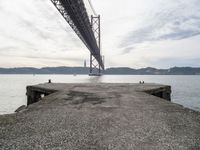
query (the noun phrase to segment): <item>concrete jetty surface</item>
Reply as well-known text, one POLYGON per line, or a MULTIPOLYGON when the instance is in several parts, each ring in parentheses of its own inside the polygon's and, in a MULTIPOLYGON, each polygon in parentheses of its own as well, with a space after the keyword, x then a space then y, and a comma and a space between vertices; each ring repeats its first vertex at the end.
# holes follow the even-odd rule
POLYGON ((87 150, 109 150, 167 150, 171 149, 182 150, 200 150, 200 113, 183 107, 180 105, 170 102, 170 86, 159 85, 155 84, 61 84, 48 83, 27 87, 27 92, 29 107, 18 113, 0 116, 0 149, 23 149, 27 150, 32 149, 41 150, 45 149, 87 150))

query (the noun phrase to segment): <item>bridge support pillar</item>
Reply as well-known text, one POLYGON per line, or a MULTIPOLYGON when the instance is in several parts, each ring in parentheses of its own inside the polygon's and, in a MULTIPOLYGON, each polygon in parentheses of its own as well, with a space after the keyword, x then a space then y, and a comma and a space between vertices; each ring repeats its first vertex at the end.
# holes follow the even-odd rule
POLYGON ((96 58, 101 58, 102 60, 101 56, 102 58, 101 53, 101 31, 100 26, 101 28, 100 23, 100 15, 96 16, 93 16, 92 14, 91 19, 91 26, 94 33, 94 35, 98 45, 98 47, 100 51, 99 55, 96 55, 91 53, 90 56, 90 74, 88 75, 94 76, 98 76, 102 75, 102 71, 100 70, 104 70, 96 60, 96 58))
POLYGON ((93 76, 101 76, 102 72, 101 73, 101 68, 99 64, 96 60, 95 58, 91 53, 90 55, 90 74, 88 75, 93 76))

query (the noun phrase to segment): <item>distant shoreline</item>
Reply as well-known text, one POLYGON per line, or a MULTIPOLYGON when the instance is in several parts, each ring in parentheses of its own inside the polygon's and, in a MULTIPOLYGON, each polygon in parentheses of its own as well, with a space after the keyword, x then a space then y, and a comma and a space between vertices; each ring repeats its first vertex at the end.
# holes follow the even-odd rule
MULTIPOLYGON (((164 75, 166 74, 161 75, 149 74, 103 74, 102 77, 103 75, 110 76, 114 76, 112 75, 117 76, 200 76, 199 74, 194 75, 182 74, 176 74, 178 75, 173 74, 167 75, 168 74, 164 75)), ((73 76, 73 74, 3 74, 0 73, 1 76, 7 75, 12 76, 19 75, 23 75, 36 76, 41 75, 39 76, 51 75, 55 75, 59 76, 60 75, 60 76, 64 75, 69 76, 73 76)), ((74 76, 83 76, 88 75, 89 77, 89 74, 77 74, 74 76)))
MULTIPOLYGON (((104 72, 105 75, 200 75, 200 68, 186 67, 175 67, 168 69, 159 69, 150 67, 138 69, 136 69, 125 67, 118 67, 114 68, 107 68, 104 72)), ((89 72, 89 68, 87 67, 49 67, 41 68, 25 67, 22 67, 18 68, 0 68, 0 73, 1 75, 6 74, 10 74, 17 75, 15 74, 24 75, 32 75, 30 74, 37 75, 53 75, 51 74, 60 75, 87 75, 89 72)))

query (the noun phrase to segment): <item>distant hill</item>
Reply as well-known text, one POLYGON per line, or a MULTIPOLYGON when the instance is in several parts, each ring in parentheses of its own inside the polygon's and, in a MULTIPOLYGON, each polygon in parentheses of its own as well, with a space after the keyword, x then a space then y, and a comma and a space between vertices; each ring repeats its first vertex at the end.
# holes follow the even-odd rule
MULTIPOLYGON (((200 68, 184 67, 175 67, 168 69, 158 69, 149 67, 145 68, 138 69, 134 69, 126 67, 119 67, 115 68, 107 68, 104 72, 104 74, 111 75, 200 75, 200 68)), ((23 67, 21 68, 0 68, 0 74, 88 74, 89 72, 89 68, 85 67, 51 67, 39 68, 23 67)))
POLYGON ((105 74, 108 74, 113 75, 111 74, 120 75, 200 75, 200 68, 184 67, 176 67, 168 69, 159 69, 148 67, 146 68, 137 69, 127 68, 109 68, 105 70, 105 74))
POLYGON ((24 67, 22 68, 0 68, 0 74, 88 74, 89 70, 89 68, 79 67, 50 67, 40 68, 42 69, 34 68, 24 67))

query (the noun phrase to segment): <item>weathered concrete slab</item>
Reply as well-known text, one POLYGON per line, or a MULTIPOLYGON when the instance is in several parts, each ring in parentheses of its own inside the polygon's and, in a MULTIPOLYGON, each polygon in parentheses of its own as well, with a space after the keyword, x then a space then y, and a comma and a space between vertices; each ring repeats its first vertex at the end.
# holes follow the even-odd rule
POLYGON ((119 150, 126 149, 137 149, 142 150, 146 149, 151 150, 174 149, 178 149, 182 150, 187 149, 200 149, 200 113, 193 111, 150 94, 167 97, 170 92, 170 87, 161 85, 151 84, 146 84, 142 85, 136 84, 40 84, 42 85, 32 86, 27 88, 29 92, 33 90, 42 94, 48 95, 38 102, 28 106, 28 109, 22 112, 10 115, 6 115, 0 116, 0 149, 67 149, 71 150, 78 149, 84 150, 93 149, 115 149, 119 150), (165 91, 165 95, 161 93, 165 91))
POLYGON ((115 90, 118 86, 118 92, 123 92, 121 93, 125 92, 120 90, 126 89, 131 89, 130 93, 131 95, 131 92, 145 92, 165 99, 170 101, 171 97, 171 88, 172 87, 163 85, 155 84, 110 84, 85 84, 64 84, 58 83, 60 84, 52 83, 47 83, 45 84, 41 84, 27 87, 27 93, 28 101, 27 103, 28 105, 36 102, 40 100, 41 99, 41 95, 47 96, 48 95, 57 92, 59 92, 58 96, 60 95, 60 92, 68 92, 73 89, 77 87, 80 88, 82 87, 81 91, 92 92, 96 95, 97 93, 96 88, 100 88, 104 93, 107 92, 106 89, 109 88, 109 91, 113 89, 111 88, 115 88, 115 90), (92 89, 95 88, 95 90, 92 89), (105 88, 105 92, 104 90, 105 88))

